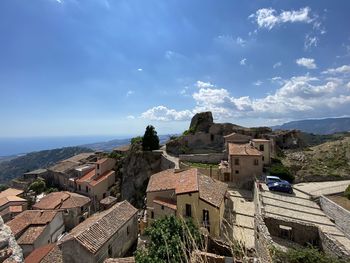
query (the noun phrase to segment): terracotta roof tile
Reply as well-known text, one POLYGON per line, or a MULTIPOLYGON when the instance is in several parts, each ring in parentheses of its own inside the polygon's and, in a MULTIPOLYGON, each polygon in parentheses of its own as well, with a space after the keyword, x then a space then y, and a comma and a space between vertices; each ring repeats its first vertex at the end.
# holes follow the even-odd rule
POLYGON ((227 184, 204 175, 199 174, 199 198, 219 208, 221 204, 224 199, 228 186, 227 184))
POLYGON ((47 244, 47 245, 40 247, 34 250, 26 257, 24 262, 27 263, 40 263, 43 258, 55 247, 55 244, 47 244))
POLYGON ((88 181, 92 180, 92 179, 96 174, 96 170, 94 169, 92 170, 77 180, 75 181, 78 183, 88 182, 88 181))
POLYGON ((25 203, 27 202, 27 200, 19 197, 17 196, 6 196, 8 197, 4 197, 0 198, 0 207, 7 204, 11 202, 20 203, 20 202, 25 203))
POLYGON ((13 219, 10 221, 6 223, 11 229, 15 237, 18 238, 18 235, 25 231, 29 226, 34 225, 45 225, 51 222, 56 215, 57 215, 58 211, 46 210, 26 210, 18 215, 13 219))
POLYGON ((17 241, 17 242, 19 245, 28 244, 33 244, 35 241, 41 234, 47 226, 48 225, 43 225, 45 226, 30 226, 20 237, 17 241))
POLYGON ((177 174, 175 174, 173 169, 169 169, 152 175, 150 178, 147 188, 147 192, 161 191, 168 190, 175 190, 176 186, 177 178, 177 174))
POLYGON ((176 194, 180 194, 193 192, 197 192, 199 188, 198 187, 198 169, 189 169, 178 173, 177 174, 176 188, 175 190, 176 194))
POLYGON ((123 201, 114 205, 109 209, 97 214, 95 214, 87 219, 71 230, 72 231, 59 242, 59 246, 64 245, 65 242, 70 240, 75 239, 84 247, 89 251, 94 254, 129 220, 136 214, 138 210, 129 203, 127 201, 123 201))
POLYGON ((153 202, 158 204, 161 205, 165 206, 174 210, 177 210, 177 205, 176 201, 166 198, 159 197, 155 197, 157 198, 154 198, 153 202))
POLYGON ((262 156, 262 153, 251 145, 249 143, 245 144, 230 143, 228 144, 229 148, 229 155, 246 156, 262 156))
POLYGON ((115 174, 115 171, 111 170, 112 171, 108 171, 104 173, 90 182, 88 183, 92 186, 94 186, 107 179, 115 174))
POLYGON ((43 210, 65 209, 73 208, 77 207, 81 207, 89 203, 90 202, 90 198, 75 193, 64 191, 60 192, 54 192, 49 194, 45 196, 38 202, 33 206, 34 209, 43 210))
POLYGON ((13 188, 9 188, 1 192, 0 193, 0 198, 4 197, 13 196, 17 196, 23 193, 23 190, 21 190, 13 188))

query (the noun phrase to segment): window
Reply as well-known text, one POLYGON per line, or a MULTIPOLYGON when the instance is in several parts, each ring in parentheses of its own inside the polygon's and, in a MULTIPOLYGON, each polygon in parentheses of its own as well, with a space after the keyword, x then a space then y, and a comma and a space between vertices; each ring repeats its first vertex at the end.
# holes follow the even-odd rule
POLYGON ((210 136, 211 141, 214 141, 214 135, 212 133, 210 136))
POLYGON ((129 235, 130 231, 129 230, 129 226, 127 226, 127 235, 129 235))
POLYGON ((103 198, 107 197, 106 196, 106 193, 103 193, 103 198))
POLYGON ((291 240, 292 240, 292 228, 288 226, 280 225, 279 224, 280 233, 280 237, 284 239, 291 240))
POLYGON ((230 177, 229 173, 224 173, 224 181, 229 181, 229 175, 230 177))
POLYGON ((81 185, 78 186, 79 191, 81 191, 81 185))
POLYGON ((205 227, 208 227, 209 223, 209 211, 205 209, 203 209, 203 223, 205 227))
POLYGON ((187 217, 191 217, 192 216, 191 209, 191 205, 190 204, 186 204, 186 211, 185 216, 187 217))
POLYGON ((98 163, 97 165, 97 170, 101 169, 100 168, 100 165, 98 163))
POLYGON ((235 170, 235 173, 238 174, 239 174, 239 170, 235 170))
POLYGON ((259 149, 260 151, 264 151, 264 145, 259 145, 259 149))
POLYGON ((234 162, 235 165, 239 165, 239 160, 240 159, 236 158, 235 157, 234 162))
POLYGON ((254 159, 254 165, 257 165, 255 166, 259 165, 259 160, 258 159, 254 159))
POLYGON ((164 205, 163 206, 162 204, 161 209, 164 210, 164 205))
POLYGON ((88 186, 86 186, 86 192, 88 192, 88 186))
POLYGON ((264 156, 262 156, 262 161, 264 161, 264 156))
POLYGON ((189 193, 189 196, 192 196, 192 193, 189 193))
POLYGON ((154 213, 155 212, 151 211, 151 218, 154 219, 154 213))
POLYGON ((108 253, 109 257, 112 257, 112 246, 110 245, 108 245, 108 253))

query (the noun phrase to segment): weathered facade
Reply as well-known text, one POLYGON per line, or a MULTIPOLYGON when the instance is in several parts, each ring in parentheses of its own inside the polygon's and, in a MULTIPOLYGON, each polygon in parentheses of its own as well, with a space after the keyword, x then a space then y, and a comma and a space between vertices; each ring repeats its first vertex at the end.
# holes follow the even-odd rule
POLYGON ((127 200, 114 205, 113 207, 100 213, 95 214, 77 226, 66 236, 58 242, 58 244, 62 252, 64 262, 78 263, 79 262, 89 263, 102 262, 107 258, 112 257, 122 257, 133 246, 137 239, 138 234, 137 211, 127 200))
POLYGON ((198 226, 207 228, 211 236, 215 237, 219 237, 225 208, 225 197, 227 190, 227 185, 221 182, 199 173, 197 169, 190 169, 182 171, 177 171, 171 169, 152 175, 147 188, 147 220, 151 222, 156 219, 166 216, 172 215, 185 218, 186 217, 191 217, 198 226))

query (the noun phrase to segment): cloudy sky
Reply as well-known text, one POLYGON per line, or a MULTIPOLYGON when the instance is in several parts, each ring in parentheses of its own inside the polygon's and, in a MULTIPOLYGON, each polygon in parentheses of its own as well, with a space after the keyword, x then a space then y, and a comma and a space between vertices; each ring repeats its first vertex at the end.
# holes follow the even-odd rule
POLYGON ((350 9, 350 0, 329 1, 280 1, 148 0, 0 0, 0 137, 27 136, 84 135, 131 135, 143 133, 146 124, 154 124, 160 134, 180 132, 187 128, 191 116, 197 112, 211 110, 217 122, 231 122, 245 126, 272 125, 299 119, 345 116, 350 114, 350 9))

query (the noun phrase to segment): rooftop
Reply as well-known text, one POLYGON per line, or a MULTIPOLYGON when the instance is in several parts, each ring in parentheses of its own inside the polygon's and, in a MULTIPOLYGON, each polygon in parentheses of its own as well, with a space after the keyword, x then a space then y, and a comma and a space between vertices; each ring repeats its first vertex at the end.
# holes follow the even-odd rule
POLYGON ((11 202, 27 202, 27 200, 17 196, 9 196, 5 197, 0 197, 0 207, 5 205, 11 202))
POLYGON ((129 220, 139 211, 129 203, 127 201, 123 201, 116 204, 109 209, 99 213, 93 215, 87 219, 71 230, 69 234, 62 238, 62 240, 58 243, 63 244, 67 241, 74 239, 90 252, 94 254, 129 220))
POLYGON ((252 144, 247 143, 245 144, 229 143, 228 147, 229 149, 229 155, 240 156, 262 156, 262 153, 251 145, 252 144))
POLYGON ((107 196, 107 197, 101 200, 100 203, 104 205, 109 205, 114 203, 117 202, 117 198, 112 196, 107 196))
POLYGON ((166 198, 159 197, 155 197, 157 198, 154 198, 153 202, 164 206, 174 210, 177 210, 177 206, 176 201, 166 198))
POLYGON ((77 207, 81 207, 89 203, 90 202, 90 198, 80 195, 79 194, 66 191, 61 191, 63 192, 54 192, 49 194, 45 196, 38 202, 33 206, 34 209, 43 210, 65 209, 73 208, 77 207))
POLYGON ((170 190, 174 190, 176 194, 179 194, 195 192, 199 192, 199 197, 203 200, 213 205, 219 207, 224 197, 227 190, 227 184, 221 182, 204 175, 200 174, 197 168, 193 168, 183 171, 177 172, 173 169, 169 169, 155 174, 151 176, 147 189, 147 192, 152 192, 170 190))
POLYGON ((113 170, 107 171, 98 177, 96 178, 93 177, 96 175, 96 171, 95 169, 89 172, 85 175, 80 178, 75 182, 80 183, 86 182, 93 186, 97 185, 97 184, 106 179, 115 173, 113 170))
POLYGON ((13 196, 17 196, 23 193, 23 190, 21 190, 13 188, 9 188, 1 192, 0 193, 0 198, 4 197, 13 196))
POLYGON ((23 263, 61 263, 63 262, 62 253, 56 244, 49 244, 44 246, 43 246, 36 249, 30 254, 25 258, 25 262, 23 263))
POLYGON ((33 244, 38 237, 39 237, 46 227, 46 225, 42 225, 38 226, 31 226, 27 228, 27 229, 20 237, 17 241, 17 242, 19 245, 28 244, 33 244))
POLYGON ((57 214, 58 213, 57 211, 47 210, 26 210, 18 215, 13 219, 11 221, 7 222, 7 224, 11 229, 16 238, 18 238, 18 235, 22 233, 24 231, 29 227, 33 225, 45 225, 51 222, 57 214))

